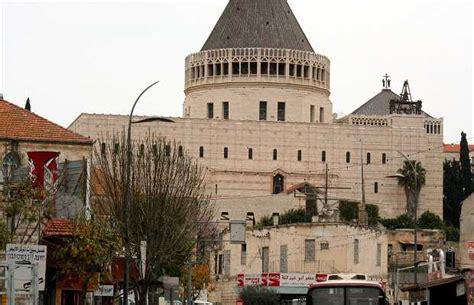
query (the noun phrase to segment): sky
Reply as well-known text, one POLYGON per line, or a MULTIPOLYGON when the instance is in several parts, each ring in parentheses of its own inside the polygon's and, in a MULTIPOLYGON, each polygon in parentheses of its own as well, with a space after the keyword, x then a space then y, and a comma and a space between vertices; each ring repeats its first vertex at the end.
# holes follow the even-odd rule
MULTIPOLYGON (((28 96, 34 112, 67 128, 80 113, 128 114, 135 99, 142 90, 157 79, 161 82, 142 97, 134 113, 146 115, 181 116, 184 97, 184 60, 187 55, 200 50, 228 1, 222 0, 88 1, 1 1, 1 72, 0 90, 6 100, 23 107, 28 96)), ((409 79, 412 97, 423 101, 423 109, 433 116, 444 118, 444 139, 447 144, 459 141, 461 131, 466 131, 471 138, 473 130, 472 52, 473 32, 473 6, 470 0, 404 0, 392 1, 370 0, 287 0, 317 54, 327 55, 331 61, 331 98, 334 112, 348 114, 380 91, 382 87, 382 76, 387 72, 391 77, 391 89, 400 94, 404 80, 409 79)))

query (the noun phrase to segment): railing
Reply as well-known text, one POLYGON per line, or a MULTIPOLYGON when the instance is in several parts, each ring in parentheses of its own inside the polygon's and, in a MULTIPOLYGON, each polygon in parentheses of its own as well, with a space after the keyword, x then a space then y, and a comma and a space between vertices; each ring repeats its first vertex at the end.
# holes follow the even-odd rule
POLYGON ((285 49, 251 48, 238 48, 234 49, 227 49, 207 50, 189 55, 186 59, 185 89, 195 86, 227 82, 270 82, 285 83, 303 85, 329 90, 330 76, 330 60, 325 56, 305 51, 285 49))

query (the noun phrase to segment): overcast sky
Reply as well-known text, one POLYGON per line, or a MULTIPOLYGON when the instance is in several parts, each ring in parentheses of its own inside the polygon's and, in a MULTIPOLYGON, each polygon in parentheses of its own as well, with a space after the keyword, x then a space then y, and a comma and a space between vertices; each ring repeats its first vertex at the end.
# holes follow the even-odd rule
MULTIPOLYGON (((200 50, 228 1, 224 0, 184 0, 74 2, 65 0, 60 2, 18 1, 2 2, 2 78, 0 89, 7 101, 23 106, 28 96, 31 100, 33 111, 66 127, 82 112, 93 113, 127 114, 138 93, 156 79, 162 82, 144 95, 135 113, 149 115, 181 116, 184 97, 184 58, 189 54, 200 50)), ((423 110, 436 117, 444 117, 445 142, 459 141, 461 129, 472 136, 473 124, 472 75, 472 20, 473 8, 470 0, 402 0, 392 1, 370 0, 289 0, 292 9, 316 52, 328 56, 331 61, 331 97, 335 112, 348 114, 381 90, 383 73, 391 75, 393 92, 400 93, 403 81, 408 78, 414 99, 423 99, 423 110)))

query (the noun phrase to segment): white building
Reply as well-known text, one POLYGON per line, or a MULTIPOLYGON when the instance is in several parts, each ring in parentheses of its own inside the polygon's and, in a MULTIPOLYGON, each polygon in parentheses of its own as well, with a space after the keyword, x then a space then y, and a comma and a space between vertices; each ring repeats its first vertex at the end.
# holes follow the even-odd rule
MULTIPOLYGON (((182 118, 173 118, 174 123, 154 122, 133 125, 133 138, 136 142, 151 131, 173 139, 207 168, 206 183, 218 209, 216 217, 240 218, 250 215, 256 219, 264 215, 282 211, 298 205, 298 200, 283 201, 279 194, 299 183, 307 182, 318 188, 325 187, 327 173, 330 199, 361 199, 361 186, 360 163, 365 164, 366 202, 378 205, 381 216, 394 217, 405 212, 406 202, 404 191, 398 186, 396 180, 387 176, 392 175, 402 166, 403 160, 398 151, 422 162, 427 171, 426 184, 422 191, 419 205, 421 213, 428 209, 442 217, 442 172, 443 150, 442 146, 443 120, 432 117, 421 110, 421 102, 412 101, 410 92, 405 88, 401 96, 390 89, 390 79, 384 79, 384 86, 380 92, 346 117, 334 120, 330 95, 331 66, 329 58, 315 52, 291 10, 286 0, 231 0, 201 50, 188 56, 185 61, 185 98, 182 118)), ((126 116, 82 113, 71 125, 69 129, 93 138, 123 130, 129 120, 126 116)))

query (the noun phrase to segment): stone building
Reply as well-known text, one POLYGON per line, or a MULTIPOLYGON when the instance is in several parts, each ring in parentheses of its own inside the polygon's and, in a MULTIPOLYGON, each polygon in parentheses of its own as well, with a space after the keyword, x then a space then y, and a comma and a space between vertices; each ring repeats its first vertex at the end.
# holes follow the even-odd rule
POLYGON ((28 166, 28 152, 57 152, 57 163, 67 160, 82 160, 83 158, 90 159, 92 151, 93 140, 71 131, 41 117, 29 110, 22 108, 3 99, 3 96, 0 100, 0 162, 1 166, 0 177, 0 186, 7 182, 13 173, 14 169, 28 166))
MULTIPOLYGON (((208 169, 206 180, 208 191, 216 202, 218 218, 223 214, 234 219, 249 214, 256 218, 293 207, 295 202, 291 200, 276 207, 272 202, 280 200, 279 194, 299 183, 307 182, 319 189, 327 187, 329 201, 336 199, 361 200, 361 163, 364 164, 366 202, 377 205, 383 217, 393 217, 405 212, 406 202, 404 191, 398 187, 395 179, 386 177, 394 174, 404 163, 399 151, 422 162, 427 171, 426 184, 420 195, 420 213, 428 209, 442 217, 442 148, 443 120, 429 115, 422 111, 420 101, 413 100, 406 81, 401 94, 392 92, 389 78, 384 79, 381 91, 349 115, 338 119, 333 115, 330 93, 331 68, 329 58, 316 52, 305 35, 286 0, 230 0, 222 15, 201 49, 185 58, 185 71, 183 117, 173 118, 174 122, 145 122, 133 125, 133 140, 138 141, 150 132, 161 135, 173 140, 208 169)), ((128 121, 128 116, 83 113, 68 127, 73 131, 96 138, 124 130, 128 121)))
POLYGON ((229 233, 223 236, 224 241, 221 252, 216 253, 214 271, 219 277, 219 289, 212 295, 213 301, 225 304, 235 303, 236 295, 223 288, 231 281, 236 287, 239 275, 259 275, 269 273, 280 277, 280 283, 275 287, 282 299, 303 296, 306 292, 308 285, 314 283, 316 274, 350 273, 359 274, 366 274, 369 278, 380 281, 387 278, 387 236, 384 231, 368 229, 341 223, 301 223, 297 224, 278 225, 262 229, 247 230, 245 244, 229 244, 229 233), (297 278, 310 278, 309 282, 295 283, 283 283, 284 275, 297 278))

